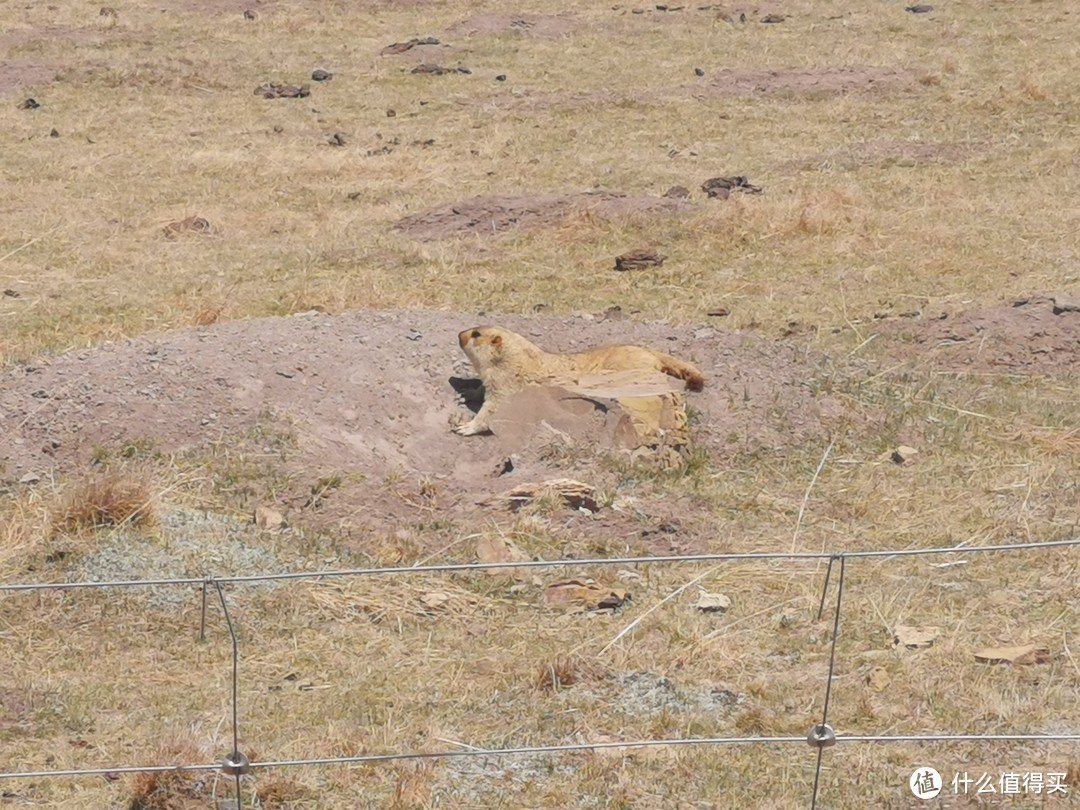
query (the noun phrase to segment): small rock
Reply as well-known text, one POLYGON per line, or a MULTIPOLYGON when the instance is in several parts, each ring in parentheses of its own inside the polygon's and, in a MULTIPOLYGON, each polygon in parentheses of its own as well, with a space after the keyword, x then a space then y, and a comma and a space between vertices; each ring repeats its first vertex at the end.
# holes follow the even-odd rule
POLYGON ((386 111, 386 115, 389 119, 390 118, 396 117, 396 111, 393 109, 387 109, 386 111))
POLYGON ((496 82, 497 81, 503 82, 506 81, 507 77, 505 74, 500 74, 495 77, 496 82))
POLYGON ((256 526, 263 530, 276 530, 285 526, 285 521, 283 515, 275 509, 261 505, 256 507, 253 517, 253 521, 256 526))
POLYGON ((344 146, 346 143, 346 139, 342 133, 335 133, 328 141, 329 145, 334 146, 344 146))
POLYGON ((243 12, 244 19, 252 21, 256 20, 258 18, 258 14, 254 10, 248 9, 243 12))
POLYGON ((1054 295, 1052 299, 1053 301, 1053 314, 1057 315, 1080 312, 1080 297, 1075 297, 1063 295, 1054 295))
POLYGON ((20 109, 30 110, 39 108, 42 105, 33 98, 27 98, 22 102, 18 105, 20 109))
POLYGON ((707 311, 707 316, 712 317, 726 317, 730 315, 730 310, 725 307, 717 307, 707 311))
POLYGON ((36 483, 40 481, 40 477, 35 473, 31 472, 26 474, 19 479, 19 483, 24 484, 31 484, 36 483))
POLYGON ((727 611, 731 606, 731 599, 725 595, 709 593, 700 589, 698 599, 693 605, 697 610, 707 613, 722 613, 727 611))
POLYGON ((687 199, 691 196, 689 190, 683 186, 677 185, 668 189, 663 195, 665 198, 676 199, 687 199))
POLYGON ((58 130, 54 128, 50 130, 50 137, 53 138, 59 138, 60 134, 58 130))
POLYGON ((697 66, 694 70, 695 75, 699 77, 703 77, 705 75, 705 71, 701 68, 697 66))
POLYGON ((768 24, 775 24, 785 22, 786 16, 782 14, 769 14, 762 18, 761 22, 768 24))
POLYGON ((13 289, 8 288, 3 290, 3 295, 6 297, 16 298, 20 297, 20 293, 13 289))
POLYGON ((312 72, 311 77, 312 81, 330 81, 333 77, 333 73, 327 71, 322 69, 317 69, 312 72))
POLYGON ((911 13, 920 14, 928 13, 934 9, 933 5, 917 4, 906 8, 905 10, 911 13))
POLYGON ((915 448, 902 445, 891 451, 890 458, 894 463, 903 465, 912 463, 919 451, 915 448))

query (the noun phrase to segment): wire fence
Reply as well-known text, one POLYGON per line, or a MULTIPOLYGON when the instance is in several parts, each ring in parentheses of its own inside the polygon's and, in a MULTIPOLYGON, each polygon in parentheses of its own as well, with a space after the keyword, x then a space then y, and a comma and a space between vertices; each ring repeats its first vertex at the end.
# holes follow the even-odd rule
POLYGON ((204 638, 208 597, 216 594, 229 632, 231 647, 231 721, 233 750, 216 762, 134 766, 124 765, 80 769, 0 772, 0 779, 56 778, 122 774, 215 771, 234 778, 237 806, 243 806, 243 776, 259 769, 388 763, 397 761, 533 755, 548 756, 571 752, 660 747, 710 746, 810 746, 817 749, 813 786, 810 798, 811 810, 817 807, 825 750, 837 744, 995 742, 1080 742, 1080 730, 1071 733, 858 735, 838 734, 829 723, 837 644, 840 632, 847 561, 861 559, 1004 552, 1075 547, 1080 545, 1080 538, 1011 544, 830 552, 757 552, 512 561, 493 563, 459 563, 311 571, 215 577, 101 581, 14 583, 0 585, 0 593, 95 588, 121 588, 163 586, 202 586, 200 638, 204 638), (821 721, 810 728, 806 736, 781 736, 703 737, 579 743, 487 749, 475 748, 429 752, 403 752, 337 757, 252 761, 240 750, 240 649, 223 586, 280 581, 318 580, 351 577, 481 572, 495 570, 618 565, 764 561, 828 561, 817 616, 822 619, 834 571, 836 580, 828 670, 825 683, 821 721))

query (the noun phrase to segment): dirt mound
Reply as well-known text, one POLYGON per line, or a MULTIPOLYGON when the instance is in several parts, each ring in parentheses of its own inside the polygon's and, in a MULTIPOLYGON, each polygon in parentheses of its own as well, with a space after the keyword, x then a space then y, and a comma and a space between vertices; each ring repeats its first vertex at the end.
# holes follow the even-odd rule
POLYGON ((484 196, 444 205, 405 217, 396 224, 396 228, 417 239, 440 239, 462 234, 487 234, 559 224, 571 216, 588 212, 607 218, 641 214, 672 214, 688 209, 690 204, 683 200, 647 195, 631 195, 614 192, 597 191, 564 195, 554 194, 510 197, 504 196, 484 196))
POLYGON ((486 13, 471 16, 451 26, 449 31, 459 35, 470 36, 478 34, 495 34, 513 32, 535 37, 559 37, 565 35, 575 27, 576 21, 571 15, 508 14, 498 13, 486 13))
MULTIPOLYGON (((62 476, 101 457, 156 452, 225 467, 237 459, 255 460, 261 476, 279 474, 287 483, 280 495, 288 509, 321 505, 311 494, 319 481, 334 481, 333 501, 346 514, 391 512, 397 486, 429 481, 443 493, 439 508, 470 507, 481 497, 504 490, 516 482, 577 474, 595 484, 600 470, 585 444, 608 417, 599 404, 583 401, 508 404, 502 416, 522 423, 495 436, 461 437, 450 433, 450 420, 464 411, 454 387, 467 390, 468 367, 457 345, 456 332, 473 324, 474 317, 423 311, 382 312, 358 311, 331 317, 315 314, 232 322, 117 343, 8 371, 0 381, 0 477, 15 482, 27 474, 62 476), (510 454, 516 455, 513 476, 497 477, 510 454)), ((717 460, 742 452, 793 446, 825 431, 806 382, 813 373, 797 348, 718 330, 576 317, 504 317, 498 321, 555 351, 572 351, 609 343, 637 342, 693 360, 708 378, 704 393, 688 395, 694 442, 717 460)))
POLYGON ((1011 305, 986 308, 941 317, 936 320, 885 323, 880 330, 882 334, 908 338, 919 350, 919 358, 927 358, 937 366, 953 370, 998 372, 1013 371, 1038 375, 1080 371, 1080 297, 1074 295, 1054 294, 1032 296, 1016 300, 1011 305))
POLYGON ((913 76, 906 70, 884 67, 845 67, 839 68, 796 70, 721 70, 710 74, 707 83, 690 85, 686 88, 695 97, 709 97, 782 93, 803 96, 819 96, 866 90, 898 89, 913 83, 913 76))

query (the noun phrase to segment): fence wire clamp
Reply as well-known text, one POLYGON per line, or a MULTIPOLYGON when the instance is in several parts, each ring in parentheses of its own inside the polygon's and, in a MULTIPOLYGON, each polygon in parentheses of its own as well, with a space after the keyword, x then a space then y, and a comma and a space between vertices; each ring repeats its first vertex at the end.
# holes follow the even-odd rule
POLYGON ((827 722, 813 726, 810 730, 807 736, 807 742, 811 747, 822 748, 834 746, 837 742, 836 732, 827 722))
POLYGON ((234 751, 222 759, 221 764, 221 773, 232 776, 251 773, 252 768, 250 760, 244 753, 238 751, 234 751))

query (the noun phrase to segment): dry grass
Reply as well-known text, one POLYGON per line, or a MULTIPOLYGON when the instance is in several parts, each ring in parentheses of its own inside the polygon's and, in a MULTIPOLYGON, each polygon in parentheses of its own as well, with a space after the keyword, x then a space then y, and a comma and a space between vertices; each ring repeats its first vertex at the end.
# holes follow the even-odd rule
MULTIPOLYGON (((796 321, 811 347, 840 358, 862 343, 874 313, 991 303, 1034 290, 1077 290, 1080 231, 1074 70, 1067 2, 950 5, 921 20, 889 4, 786 3, 784 25, 730 25, 713 12, 618 14, 607 5, 573 8, 580 22, 565 39, 447 34, 449 25, 484 8, 456 0, 426 6, 277 2, 255 21, 136 0, 104 18, 90 4, 0 5, 12 29, 38 30, 10 47, 10 58, 58 66, 58 81, 27 90, 43 107, 21 111, 9 92, 0 106, 6 205, 0 211, 0 290, 0 367, 146 332, 320 308, 428 306, 466 311, 599 311, 616 304, 640 317, 702 322, 715 305, 732 310, 724 325, 776 336, 796 321), (766 194, 699 205, 682 218, 578 216, 537 231, 419 243, 391 227, 404 215, 473 195, 611 190, 651 194, 725 173, 747 174, 766 194), (913 83, 887 92, 726 96, 699 92, 721 70, 855 66, 900 67, 913 83), (453 44, 472 76, 415 77, 380 47, 431 33, 453 44), (263 80, 300 82, 317 66, 337 73, 305 100, 264 101, 251 93, 263 80), (613 274, 613 256, 647 243, 669 256, 661 269, 613 274), (197 214, 213 231, 164 239, 164 225, 197 214), (72 47, 55 26, 102 38, 97 47, 72 47)), ((821 712, 832 622, 816 620, 823 566, 777 562, 719 566, 700 585, 733 598, 727 615, 695 611, 694 589, 660 602, 707 569, 692 565, 481 576, 370 578, 227 591, 241 641, 241 742, 269 759, 703 735, 804 734, 821 712), (635 596, 624 614, 567 614, 542 607, 543 586, 565 576, 617 577, 635 596)), ((790 453, 701 463, 681 478, 627 472, 620 494, 668 498, 709 519, 694 542, 714 550, 790 550, 802 507, 796 550, 978 545, 1075 536, 1080 519, 1076 381, 945 375, 914 365, 826 388, 853 413, 807 498, 807 488, 828 441, 790 453), (896 466, 886 452, 900 442, 921 448, 915 464, 896 466)), ((1074 731, 1080 727, 1076 550, 850 562, 831 716, 842 733, 1074 731), (973 650, 1027 640, 1050 647, 1050 663, 1026 667, 976 665, 973 650), (892 649, 891 628, 902 622, 941 626, 939 642, 925 650, 892 649), (890 681, 880 692, 866 678, 880 666, 890 681)), ((215 618, 206 643, 197 642, 199 592, 188 588, 182 608, 155 607, 144 593, 74 591, 0 595, 0 745, 12 770, 211 759, 229 750, 229 637, 215 618)), ((809 748, 700 747, 256 772, 248 785, 263 807, 473 807, 807 806, 815 756, 809 748)), ((57 500, 19 489, 0 500, 0 572, 4 581, 75 576, 79 554, 41 572, 47 534, 134 523, 148 530, 159 507, 146 474, 120 471, 68 483, 57 500)), ((831 808, 908 807, 907 775, 928 762, 942 771, 1068 771, 1077 786, 1076 750, 1060 744, 842 745, 827 752, 821 793, 831 808)), ((263 541, 298 567, 386 564, 471 560, 478 526, 418 522, 386 536, 342 539, 293 534, 263 541)), ((39 806, 171 808, 226 795, 229 787, 166 774, 119 780, 37 780, 10 788, 39 806)), ((591 522, 548 508, 497 528, 534 556, 593 556, 600 544, 591 522)), ((177 497, 221 512, 236 505, 231 492, 264 474, 255 462, 239 471, 212 459, 177 497)), ((651 551, 637 532, 603 553, 651 551)), ((421 512, 439 493, 400 490, 421 512)), ((880 340, 858 351, 872 361, 888 355, 880 340)), ((541 0, 529 10, 558 14, 568 7, 541 0)))
POLYGON ((151 527, 156 521, 156 493, 150 471, 146 468, 123 467, 98 473, 72 483, 63 494, 51 515, 51 534, 71 534, 134 523, 144 529, 151 527))

